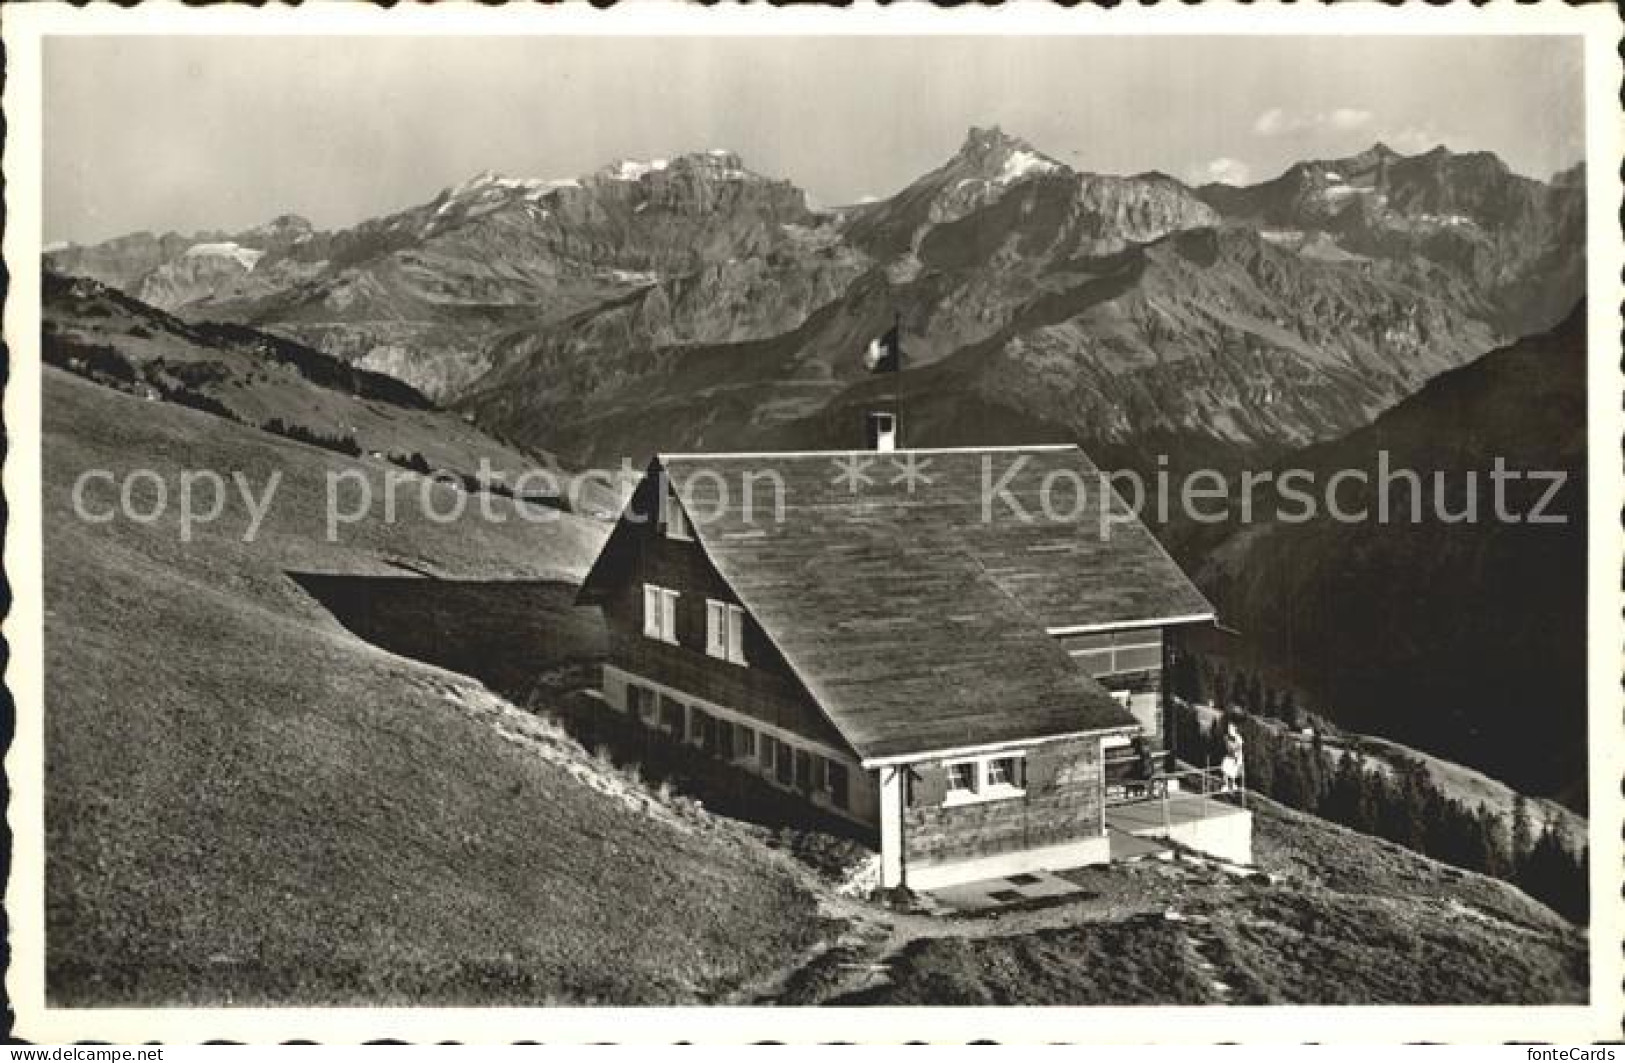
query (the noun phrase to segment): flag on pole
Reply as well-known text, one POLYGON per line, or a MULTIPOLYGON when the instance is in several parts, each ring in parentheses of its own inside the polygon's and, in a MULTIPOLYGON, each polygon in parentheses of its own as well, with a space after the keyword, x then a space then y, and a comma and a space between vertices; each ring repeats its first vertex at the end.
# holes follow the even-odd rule
POLYGON ((870 342, 863 355, 863 364, 870 373, 901 371, 902 353, 899 337, 899 324, 895 323, 886 333, 870 342))

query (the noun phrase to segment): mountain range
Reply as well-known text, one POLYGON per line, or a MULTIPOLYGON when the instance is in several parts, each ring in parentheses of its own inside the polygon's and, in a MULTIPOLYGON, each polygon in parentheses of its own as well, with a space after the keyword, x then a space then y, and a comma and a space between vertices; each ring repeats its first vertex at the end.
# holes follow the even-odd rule
MULTIPOLYGON (((1583 414, 1584 180, 1579 167, 1545 183, 1515 174, 1487 152, 1401 155, 1380 144, 1347 158, 1301 162, 1257 185, 1192 187, 1162 173, 1116 176, 1080 172, 999 129, 973 129, 954 156, 886 200, 817 210, 794 184, 758 174, 727 150, 613 164, 576 179, 473 177, 417 207, 328 233, 291 214, 245 232, 130 237, 47 252, 49 271, 97 280, 107 289, 55 284, 54 342, 82 373, 108 344, 136 368, 136 387, 169 389, 255 422, 272 413, 317 434, 350 433, 356 446, 465 477, 476 453, 496 448, 513 469, 534 461, 615 467, 659 450, 807 449, 858 445, 864 411, 879 402, 901 404, 905 446, 1079 442, 1106 468, 1246 468, 1369 469, 1381 449, 1419 469, 1484 470, 1496 454, 1583 480, 1583 414), (346 386, 383 396, 387 377, 410 385, 411 431, 369 397, 361 414, 309 406, 300 373, 265 376, 249 363, 271 348, 307 377, 337 378, 345 362, 361 374, 346 386), (903 372, 869 375, 860 356, 870 341, 895 326, 904 348, 903 372), (116 302, 112 288, 162 309, 159 318, 116 302), (444 450, 426 443, 430 423, 455 427, 444 450), (187 359, 230 369, 176 368, 187 359)), ((1208 647, 1297 690, 1338 723, 1389 735, 1484 769, 1528 791, 1583 805, 1583 532, 1473 525, 1345 526, 1329 521, 1195 527, 1175 519, 1161 533, 1243 639, 1208 647), (1526 755, 1522 738, 1532 714, 1549 721, 1541 754, 1526 755)), ((1583 491, 1562 501, 1583 518, 1583 491)))
POLYGON ((639 460, 654 450, 826 445, 856 441, 859 408, 896 388, 905 406, 905 440, 920 445, 1056 437, 1084 442, 1118 463, 1135 464, 1156 448, 1187 464, 1277 453, 1359 428, 1432 378, 1508 340, 1554 326, 1583 294, 1584 191, 1577 170, 1545 183, 1515 174, 1490 153, 1400 155, 1379 144, 1350 158, 1300 163, 1260 185, 1191 187, 1161 173, 1113 176, 1080 172, 999 129, 973 129, 955 155, 887 200, 820 211, 790 182, 761 175, 724 149, 648 161, 623 160, 581 177, 546 179, 477 175, 416 207, 328 233, 291 214, 242 233, 140 234, 47 252, 54 270, 92 277, 182 317, 252 324, 402 380, 493 430, 580 463, 639 460), (909 367, 892 380, 866 376, 858 352, 895 322, 909 367))

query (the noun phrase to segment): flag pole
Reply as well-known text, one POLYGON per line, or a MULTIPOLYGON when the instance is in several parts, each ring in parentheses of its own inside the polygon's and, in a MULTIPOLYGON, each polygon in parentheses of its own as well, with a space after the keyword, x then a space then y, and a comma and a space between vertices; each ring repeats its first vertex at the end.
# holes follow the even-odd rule
POLYGON ((905 430, 903 416, 902 387, 903 353, 901 340, 900 313, 894 308, 894 317, 893 334, 895 338, 894 349, 894 400, 896 435, 899 449, 908 449, 903 434, 905 430))

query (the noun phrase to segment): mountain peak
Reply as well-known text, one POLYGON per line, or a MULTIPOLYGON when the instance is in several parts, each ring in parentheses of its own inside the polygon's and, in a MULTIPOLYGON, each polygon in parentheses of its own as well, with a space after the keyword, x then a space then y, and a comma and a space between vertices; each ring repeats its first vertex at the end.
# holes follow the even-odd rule
POLYGON ((971 127, 964 143, 949 165, 960 173, 969 172, 975 176, 998 185, 1009 185, 1032 176, 1068 170, 1064 165, 1038 151, 1023 139, 1007 134, 997 126, 987 128, 971 127))
POLYGON ((1549 182, 1552 186, 1561 187, 1584 187, 1586 182, 1586 170, 1584 160, 1553 174, 1549 182))
POLYGON ((507 177, 490 170, 483 170, 454 186, 444 189, 433 203, 440 203, 443 211, 450 210, 459 204, 482 203, 500 203, 510 198, 522 195, 531 198, 562 188, 579 186, 577 178, 556 178, 552 179, 507 177))
POLYGON ((246 231, 240 235, 269 237, 307 235, 314 232, 314 226, 309 220, 298 214, 284 213, 246 231))
POLYGON ((708 150, 685 153, 671 158, 656 158, 645 160, 628 158, 620 159, 600 169, 595 176, 612 180, 634 182, 656 173, 680 173, 712 178, 738 180, 758 176, 746 168, 739 153, 723 148, 713 148, 708 150))
POLYGON ((958 152, 961 157, 978 158, 997 155, 1003 155, 1017 151, 1032 151, 1032 146, 1022 139, 1006 133, 997 125, 984 128, 972 126, 958 152))
POLYGON ((1372 167, 1385 165, 1404 157, 1383 142, 1379 140, 1369 148, 1345 159, 1336 161, 1342 165, 1357 171, 1372 167))
POLYGON ((499 176, 494 170, 484 169, 454 186, 449 187, 446 191, 449 198, 454 198, 493 184, 500 180, 499 176))
POLYGON ((678 157, 675 162, 680 168, 694 170, 709 174, 735 178, 749 176, 754 176, 746 167, 740 155, 732 150, 721 148, 712 148, 702 152, 688 153, 678 157))

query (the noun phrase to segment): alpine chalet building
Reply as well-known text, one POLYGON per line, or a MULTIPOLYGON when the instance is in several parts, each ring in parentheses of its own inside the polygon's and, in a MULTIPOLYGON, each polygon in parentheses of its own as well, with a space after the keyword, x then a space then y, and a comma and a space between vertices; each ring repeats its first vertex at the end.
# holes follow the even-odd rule
POLYGON ((880 849, 882 885, 922 889, 1043 869, 1056 870, 1109 860, 1108 790, 1134 764, 1163 763, 1167 714, 1162 680, 1171 632, 1214 619, 1214 609, 1076 446, 895 450, 895 415, 871 415, 871 451, 664 455, 654 458, 581 589, 580 602, 602 607, 610 634, 602 691, 607 705, 873 830, 880 849))

